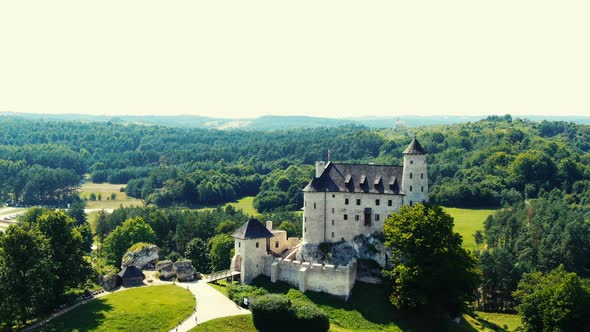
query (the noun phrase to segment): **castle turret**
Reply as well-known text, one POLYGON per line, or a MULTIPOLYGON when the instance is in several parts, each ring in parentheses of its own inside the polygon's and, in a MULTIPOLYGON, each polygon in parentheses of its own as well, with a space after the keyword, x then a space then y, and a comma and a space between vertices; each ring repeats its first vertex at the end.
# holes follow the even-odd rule
POLYGON ((233 270, 241 272, 240 277, 242 283, 248 284, 257 276, 263 273, 264 269, 264 257, 268 256, 270 251, 270 238, 275 237, 272 233, 256 219, 250 219, 232 234, 235 240, 235 254, 232 259, 231 268, 233 270))
POLYGON ((404 152, 404 159, 402 181, 402 189, 405 194, 404 201, 405 204, 413 205, 415 203, 422 203, 428 201, 428 181, 427 168, 426 153, 416 138, 414 138, 404 152))

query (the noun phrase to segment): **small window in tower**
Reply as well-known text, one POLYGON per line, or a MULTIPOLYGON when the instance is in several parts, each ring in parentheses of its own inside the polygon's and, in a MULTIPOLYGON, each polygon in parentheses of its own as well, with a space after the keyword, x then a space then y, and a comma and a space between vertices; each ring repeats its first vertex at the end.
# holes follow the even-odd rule
POLYGON ((379 214, 375 214, 375 221, 379 221, 380 219, 380 215, 379 214))
POLYGON ((344 214, 344 220, 348 220, 348 215, 346 214, 344 214))
POLYGON ((411 173, 409 173, 409 178, 412 179, 413 178, 413 174, 411 173))
POLYGON ((331 233, 332 238, 334 238, 334 232, 331 233))
POLYGON ((316 209, 316 203, 314 203, 314 209, 316 209))
POLYGON ((279 248, 279 243, 277 240, 275 243, 275 248, 279 248))
POLYGON ((341 240, 344 241, 344 237, 342 237, 341 240))
POLYGON ((410 201, 410 206, 413 206, 413 201, 410 201))
POLYGON ((413 190, 413 186, 410 186, 409 189, 410 192, 414 191, 413 190))
POLYGON ((375 203, 377 207, 378 206, 380 205, 380 199, 376 199, 375 203))
POLYGON ((361 199, 356 199, 356 205, 359 206, 361 205, 361 199))
POLYGON ((421 179, 424 179, 424 173, 421 173, 421 179))
POLYGON ((331 224, 334 225, 334 220, 331 220, 331 224))
POLYGON ((388 200, 388 206, 392 206, 392 200, 388 200))
POLYGON ((355 221, 359 221, 360 220, 360 216, 359 215, 355 215, 355 221))
POLYGON ((259 242, 256 242, 256 248, 259 248, 259 242))
POLYGON ((410 160, 410 164, 413 164, 413 160, 410 160))
POLYGON ((332 194, 332 198, 335 198, 335 194, 332 194))
POLYGON ((335 208, 332 208, 332 213, 335 213, 335 208))
POLYGON ((306 227, 304 227, 304 232, 306 232, 306 227))
POLYGON ((241 242, 238 242, 238 247, 241 248, 241 242))
POLYGON ((424 192, 424 186, 421 186, 421 192, 424 192))
POLYGON ((349 203, 349 199, 347 198, 345 198, 345 205, 348 205, 349 203))

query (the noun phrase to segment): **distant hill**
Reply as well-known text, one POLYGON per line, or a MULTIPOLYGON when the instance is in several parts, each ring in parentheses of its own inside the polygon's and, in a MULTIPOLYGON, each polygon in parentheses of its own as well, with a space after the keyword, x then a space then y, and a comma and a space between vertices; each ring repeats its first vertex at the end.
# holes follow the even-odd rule
MULTIPOLYGON (((114 116, 71 114, 46 114, 3 112, 0 116, 6 116, 37 120, 56 121, 101 122, 128 123, 187 128, 205 128, 228 130, 236 129, 249 130, 279 130, 305 128, 332 127, 347 125, 358 125, 370 128, 387 128, 397 126, 415 127, 419 126, 452 124, 474 122, 486 118, 486 116, 413 116, 369 117, 330 118, 303 116, 282 116, 268 115, 255 118, 219 118, 189 115, 167 116, 145 115, 128 115, 114 116)), ((535 121, 547 120, 552 121, 564 121, 582 124, 590 124, 590 117, 574 116, 522 116, 526 118, 535 121)))

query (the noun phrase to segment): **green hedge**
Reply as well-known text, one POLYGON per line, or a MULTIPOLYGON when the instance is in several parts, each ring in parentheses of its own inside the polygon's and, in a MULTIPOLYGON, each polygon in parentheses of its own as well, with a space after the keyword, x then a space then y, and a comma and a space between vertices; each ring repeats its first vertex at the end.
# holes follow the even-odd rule
POLYGON ((327 314, 322 310, 316 306, 308 304, 302 305, 296 305, 291 308, 294 313, 295 319, 295 326, 297 331, 313 331, 324 332, 329 330, 330 326, 329 318, 327 314))
POLYGON ((291 301, 283 295, 270 294, 254 297, 251 302, 251 309, 254 326, 260 331, 265 332, 279 331, 284 332, 297 331, 320 332, 325 332, 329 330, 330 325, 328 315, 316 306, 311 304, 296 304, 292 305, 291 301))
POLYGON ((261 332, 269 332, 283 330, 291 325, 292 320, 291 301, 284 296, 275 294, 269 294, 256 297, 252 300, 250 308, 251 308, 254 326, 261 332))
POLYGON ((245 298, 252 299, 258 296, 267 294, 267 291, 264 289, 247 285, 237 284, 233 284, 228 286, 228 296, 232 301, 238 305, 243 305, 243 299, 245 298))

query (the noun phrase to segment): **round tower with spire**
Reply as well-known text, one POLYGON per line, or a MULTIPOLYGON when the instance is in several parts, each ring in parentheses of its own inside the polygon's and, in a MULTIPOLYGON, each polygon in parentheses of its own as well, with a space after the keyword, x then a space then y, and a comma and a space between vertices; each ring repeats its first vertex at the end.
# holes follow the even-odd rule
POLYGON ((403 151, 404 157, 402 181, 402 189, 405 194, 404 199, 404 204, 412 205, 418 203, 428 202, 428 179, 427 168, 426 153, 416 138, 415 136, 404 152, 403 151))

